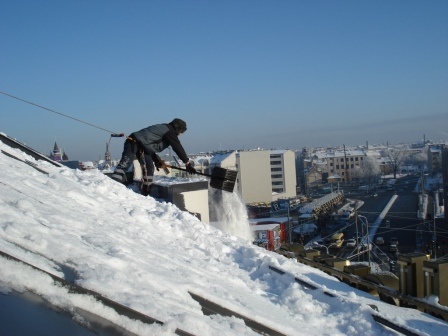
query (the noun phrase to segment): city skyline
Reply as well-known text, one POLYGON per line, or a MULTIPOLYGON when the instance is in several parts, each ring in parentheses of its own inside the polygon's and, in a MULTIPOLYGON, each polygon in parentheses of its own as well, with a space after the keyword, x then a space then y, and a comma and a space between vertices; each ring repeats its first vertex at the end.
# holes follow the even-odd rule
MULTIPOLYGON (((97 127, 86 125, 0 94, 1 131, 47 154, 56 141, 69 157, 85 161, 103 156, 111 132, 130 134, 152 124, 168 122, 178 116, 188 123, 188 131, 180 138, 188 154, 215 150, 265 148, 296 149, 310 147, 415 142, 424 139, 448 141, 448 35, 448 2, 435 0, 430 2, 412 1, 285 1, 280 3, 255 1, 197 2, 172 1, 168 2, 142 1, 127 3, 112 1, 65 3, 49 0, 45 4, 28 1, 2 3, 0 26, 5 33, 1 38, 0 91, 10 94, 97 127)), ((112 158, 120 157, 123 141, 119 138, 110 140, 112 158)))

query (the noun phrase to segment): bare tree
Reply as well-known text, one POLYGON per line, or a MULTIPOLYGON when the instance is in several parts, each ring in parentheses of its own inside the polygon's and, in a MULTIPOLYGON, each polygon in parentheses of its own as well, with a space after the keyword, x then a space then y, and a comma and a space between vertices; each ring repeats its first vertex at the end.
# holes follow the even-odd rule
POLYGON ((359 165, 355 165, 353 169, 351 170, 350 175, 352 180, 358 180, 362 179, 363 175, 363 173, 362 169, 359 165))
POLYGON ((362 167, 361 169, 363 178, 364 178, 369 181, 369 184, 372 184, 372 182, 376 182, 381 175, 381 171, 380 166, 376 158, 368 156, 366 156, 363 161, 362 167))
POLYGON ((421 172, 422 170, 423 172, 423 168, 426 164, 428 160, 428 157, 426 153, 421 153, 412 154, 405 157, 404 161, 406 165, 411 166, 417 166, 421 172))
POLYGON ((405 153, 405 149, 397 148, 388 148, 386 151, 386 155, 389 159, 389 165, 391 166, 394 177, 395 179, 397 174, 397 173, 406 156, 405 153))

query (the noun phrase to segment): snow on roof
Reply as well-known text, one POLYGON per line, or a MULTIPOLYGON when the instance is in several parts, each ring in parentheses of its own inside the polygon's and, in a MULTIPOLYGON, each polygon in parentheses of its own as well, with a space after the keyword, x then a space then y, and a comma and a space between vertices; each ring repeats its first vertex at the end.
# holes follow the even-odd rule
POLYGON ((279 224, 275 223, 271 224, 267 224, 251 225, 251 230, 256 231, 270 231, 275 229, 279 227, 279 224))
POLYGON ((178 184, 190 183, 194 182, 207 180, 207 178, 202 176, 197 175, 189 177, 173 177, 161 175, 154 175, 154 182, 162 186, 166 186, 178 184))
POLYGON ((273 149, 275 150, 270 150, 270 154, 273 155, 281 155, 287 152, 289 150, 277 149, 273 149))
POLYGON ((333 192, 331 193, 326 195, 313 201, 309 203, 298 209, 301 214, 306 213, 311 213, 316 209, 325 204, 329 202, 340 195, 338 192, 333 192))
POLYGON ((365 154, 363 150, 349 150, 343 151, 335 150, 337 151, 319 152, 313 153, 313 155, 317 157, 319 159, 324 160, 328 158, 336 157, 355 156, 365 156, 365 154))
POLYGON ((210 161, 211 164, 218 164, 222 163, 222 162, 236 152, 232 150, 233 151, 226 151, 213 153, 213 155, 210 161))
POLYGON ((250 224, 265 223, 287 223, 290 218, 286 217, 269 217, 265 218, 250 218, 249 221, 250 224))
MULTIPOLYGON (((136 335, 174 335, 176 327, 196 335, 256 335, 239 316, 249 316, 285 335, 390 335, 395 334, 374 321, 372 314, 387 318, 400 326, 419 334, 444 335, 448 329, 446 322, 417 310, 397 307, 339 281, 334 277, 316 269, 254 245, 250 241, 232 233, 246 228, 249 222, 233 220, 219 230, 180 210, 172 204, 139 195, 96 170, 81 171, 57 166, 42 160, 36 161, 30 156, 1 142, 0 147, 35 164, 49 174, 44 174, 33 166, 0 153, 0 250, 57 276, 99 293, 123 306, 165 322, 161 325, 143 323, 120 314, 89 295, 75 294, 55 283, 48 275, 0 255, 0 288, 4 296, 12 292, 32 291, 61 309, 71 312, 82 310, 92 313, 136 335), (236 312, 233 317, 220 315, 206 316, 197 301, 192 298, 191 291, 236 312), (296 278, 309 282, 317 289, 311 290, 297 282, 296 278), (286 274, 271 271, 272 267, 283 270, 286 274), (334 297, 323 295, 330 290, 334 297)), ((235 204, 240 201, 236 194, 225 193, 217 207, 231 218, 235 213, 235 204)), ((33 319, 33 313, 2 320, 1 330, 14 330, 33 319)), ((52 323, 41 324, 35 320, 36 332, 52 334, 52 323)))

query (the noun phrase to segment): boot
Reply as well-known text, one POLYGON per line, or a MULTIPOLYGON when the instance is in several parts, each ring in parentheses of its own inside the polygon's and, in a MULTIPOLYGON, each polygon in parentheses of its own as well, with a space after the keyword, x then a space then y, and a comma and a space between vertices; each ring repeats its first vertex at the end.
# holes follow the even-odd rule
POLYGON ((140 190, 142 195, 146 196, 150 195, 152 181, 152 177, 150 177, 144 176, 141 182, 141 186, 140 190))
POLYGON ((124 184, 127 182, 126 173, 121 169, 115 169, 114 173, 111 175, 110 176, 111 178, 120 183, 124 184))

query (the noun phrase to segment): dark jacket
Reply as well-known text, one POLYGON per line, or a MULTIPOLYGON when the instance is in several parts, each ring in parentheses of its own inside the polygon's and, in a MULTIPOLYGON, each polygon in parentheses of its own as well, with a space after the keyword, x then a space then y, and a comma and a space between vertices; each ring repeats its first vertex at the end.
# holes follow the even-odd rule
POLYGON ((175 130, 171 124, 156 124, 158 125, 153 125, 136 132, 132 133, 133 137, 138 141, 147 155, 151 155, 153 158, 156 153, 158 153, 162 151, 170 146, 178 156, 184 163, 187 163, 189 159, 181 143, 175 130))

